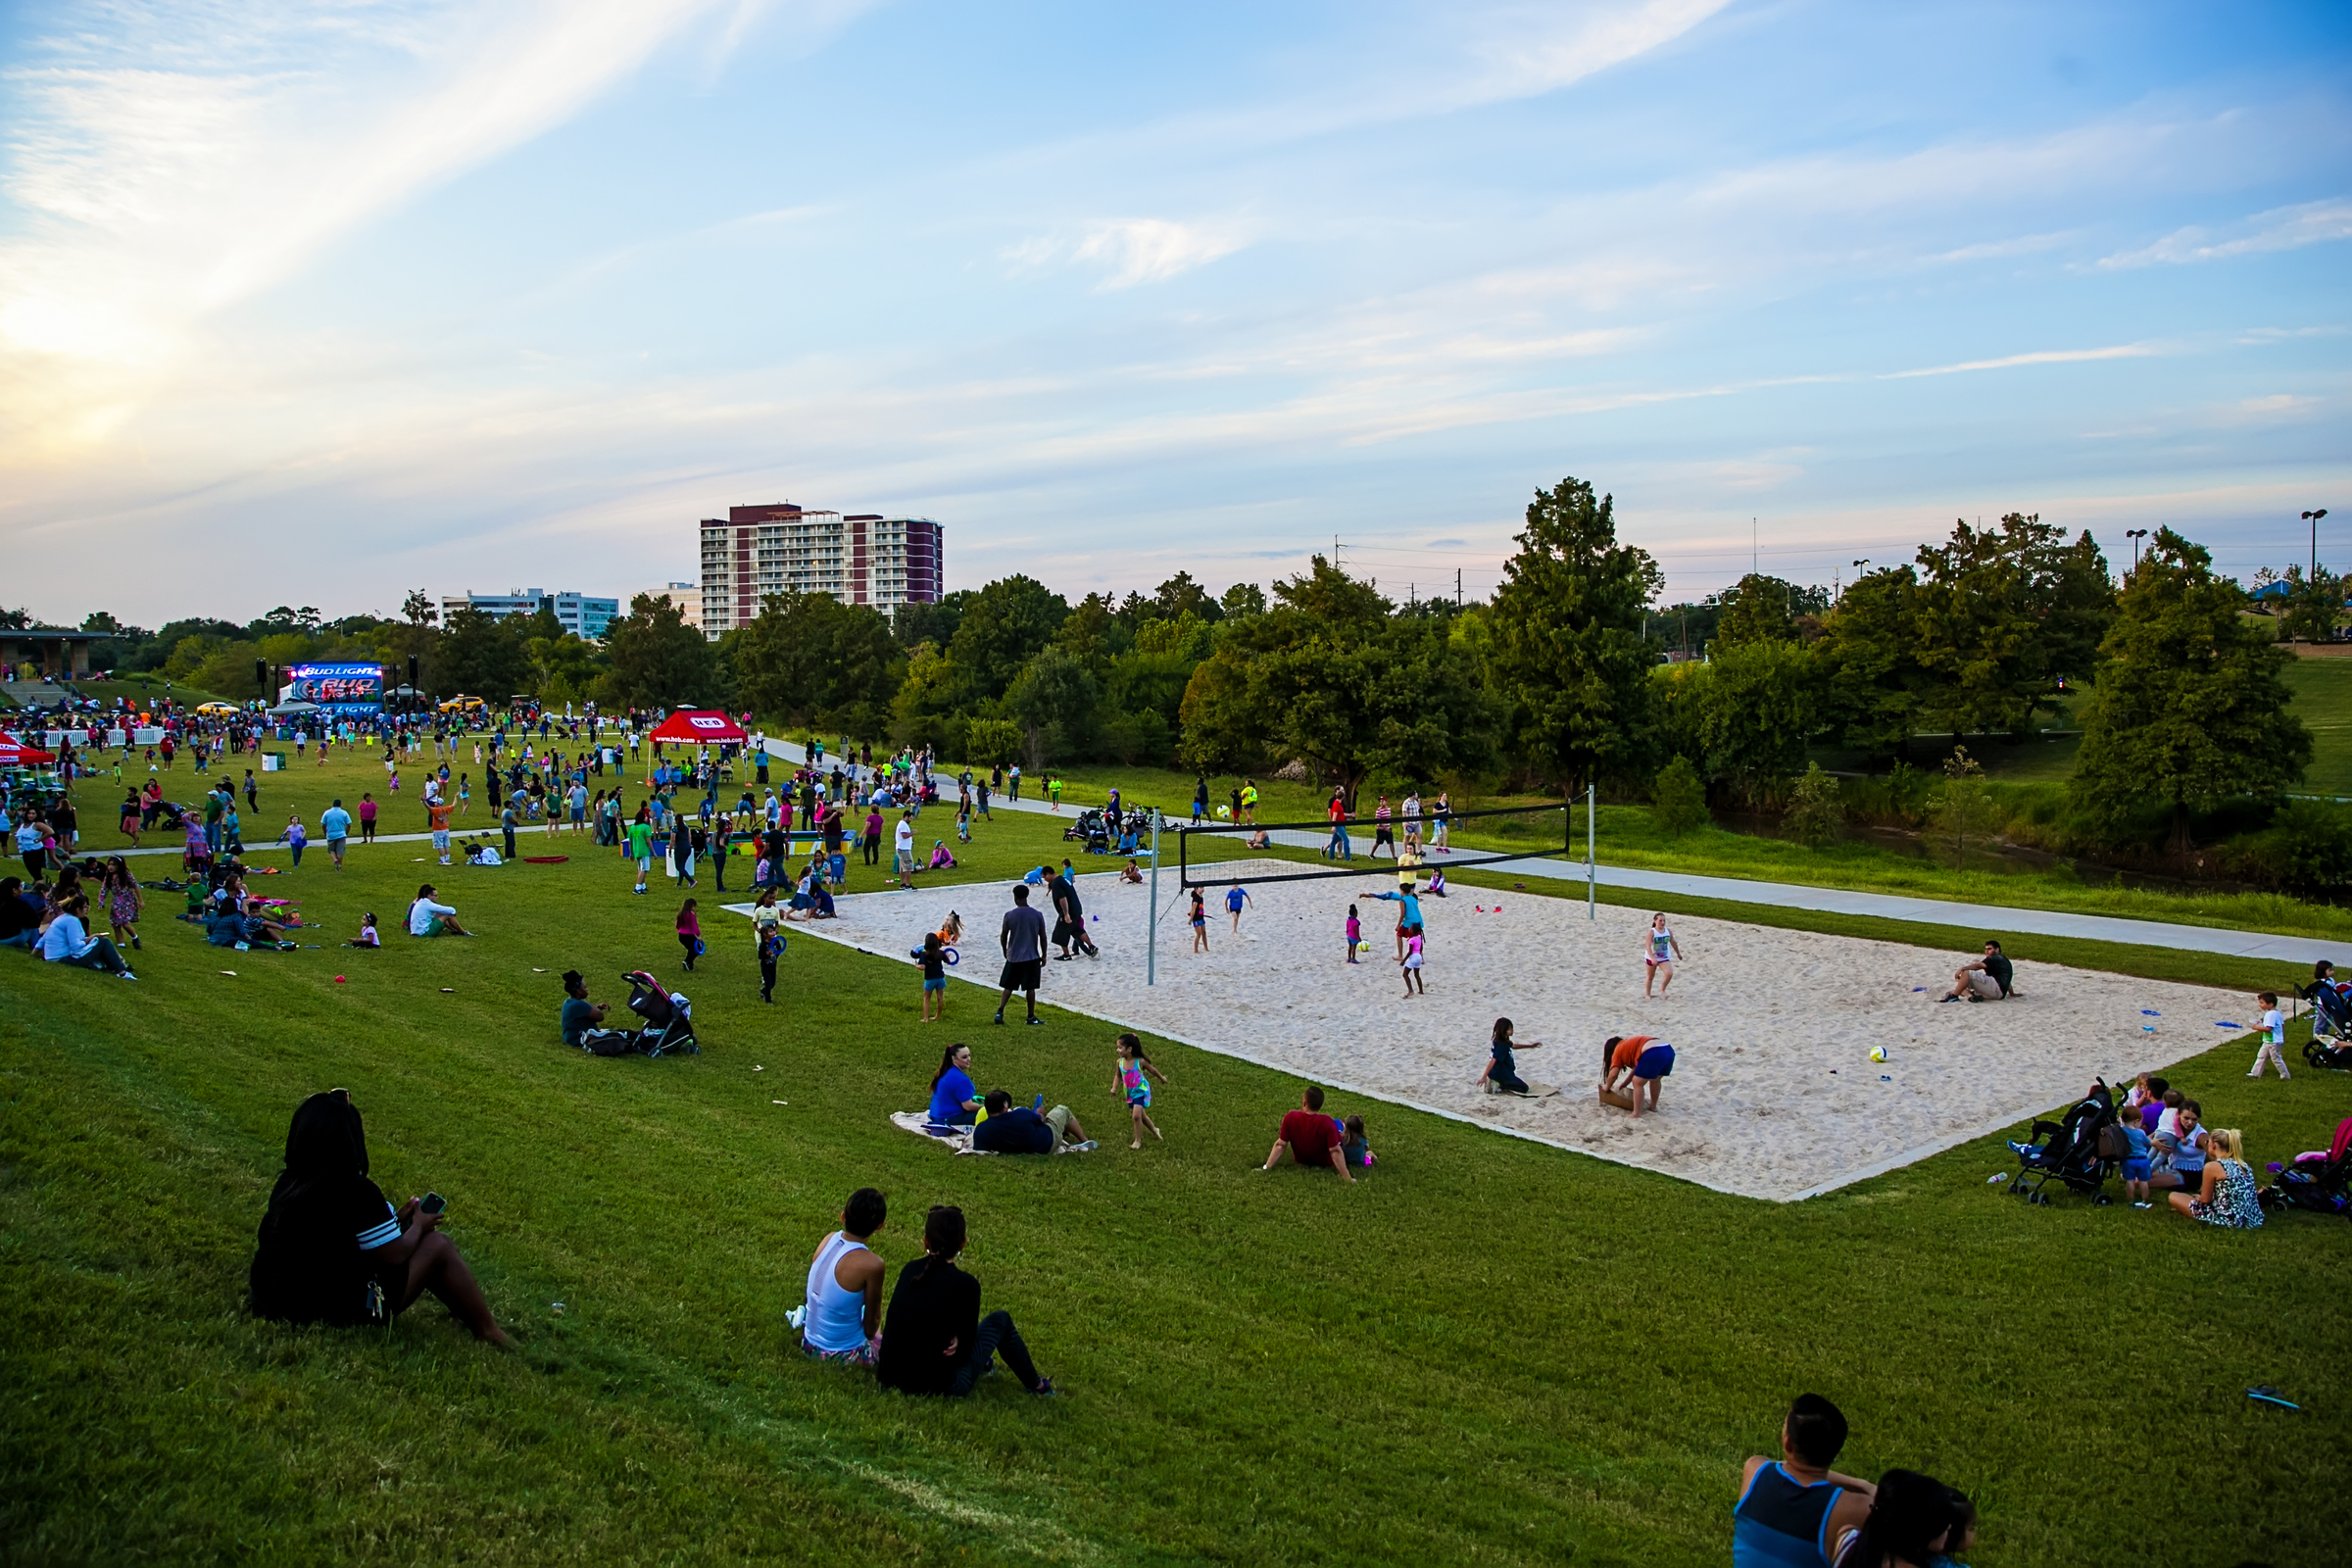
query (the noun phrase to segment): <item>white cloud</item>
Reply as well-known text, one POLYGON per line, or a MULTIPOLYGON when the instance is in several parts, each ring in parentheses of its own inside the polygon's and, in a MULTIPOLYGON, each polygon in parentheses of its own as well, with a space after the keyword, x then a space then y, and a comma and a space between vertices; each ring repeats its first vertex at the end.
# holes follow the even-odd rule
POLYGON ((2184 265, 2277 251, 2352 238, 2352 199, 2334 198, 2266 211, 2244 220, 2226 236, 2200 226, 2181 227, 2146 247, 2102 258, 2096 264, 2100 269, 2117 270, 2162 265, 2184 265))
POLYGON ((1098 263, 1107 270, 1097 288, 1108 291, 1164 281, 1243 249, 1250 242, 1244 227, 1234 222, 1193 223, 1153 219, 1124 219, 1090 222, 1078 234, 1038 236, 1010 248, 1004 255, 1018 268, 1033 269, 1061 264, 1098 263))
POLYGON ((2156 347, 2146 344, 2129 344, 2090 349, 2040 351, 1881 374, 1877 379, 1889 380, 1981 371, 2051 364, 2089 362, 2151 357, 2160 352, 2156 347))
POLYGON ((1730 0, 1644 0, 1637 4, 1562 8, 1556 5, 1510 7, 1491 17, 1469 52, 1485 69, 1466 81, 1467 96, 1480 102, 1544 94, 1667 45, 1725 8, 1730 0))

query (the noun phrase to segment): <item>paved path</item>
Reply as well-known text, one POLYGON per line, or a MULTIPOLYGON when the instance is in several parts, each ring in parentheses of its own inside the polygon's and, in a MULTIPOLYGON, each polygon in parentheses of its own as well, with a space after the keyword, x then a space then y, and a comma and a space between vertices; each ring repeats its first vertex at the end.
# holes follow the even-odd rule
MULTIPOLYGON (((2321 939, 2080 913, 2042 910, 1703 875, 1602 865, 1595 878, 1604 885, 1823 912, 1979 929, 1994 933, 2061 936, 2308 964, 2322 957, 2342 958, 2352 945, 2321 939)), ((1490 864, 1490 869, 1561 882, 1585 883, 1584 863, 1533 856, 1525 860, 1490 864)), ((1320 849, 1326 836, 1311 831, 1284 830, 1271 834, 1272 841, 1286 847, 1320 849)), ((1050 814, 1053 808, 1039 800, 1012 801, 993 793, 990 808, 1050 814)), ((800 746, 772 739, 764 744, 771 755, 797 766, 804 758, 800 746)), ((427 833, 378 834, 377 843, 408 843, 429 839, 427 833)), ((524 828, 517 837, 561 845, 574 837, 566 833, 552 840, 524 828)), ((177 844, 165 848, 105 853, 178 856, 177 844)), ((497 833, 496 823, 455 831, 478 836, 497 833)), ((310 852, 323 854, 323 841, 313 838, 310 852)), ((1076 806, 1059 814, 1074 817, 1076 806)), ((248 854, 269 846, 251 845, 248 854)))

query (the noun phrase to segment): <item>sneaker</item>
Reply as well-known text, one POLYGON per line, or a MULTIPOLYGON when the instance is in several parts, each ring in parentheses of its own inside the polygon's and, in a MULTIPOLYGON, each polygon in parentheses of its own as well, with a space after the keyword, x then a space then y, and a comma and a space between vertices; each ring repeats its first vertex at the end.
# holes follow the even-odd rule
POLYGON ((2132 1206, 2136 1209, 2148 1209, 2153 1206, 2151 1202, 2144 1200, 2134 1200, 2132 1206))
POLYGON ((1031 1014, 1026 1020, 1027 1026, 1042 1026, 1046 1021, 1042 1018, 1031 1014))
POLYGON ((1025 1391, 1034 1396, 1057 1396, 1057 1391, 1050 1378, 1041 1377, 1039 1386, 1025 1391))
POLYGON ((135 981, 137 978, 134 973, 126 970, 121 972, 121 978, 126 981, 135 981))
POLYGON ((1005 1020, 1002 1011, 998 1011, 993 1018, 993 1024, 999 1026, 1003 1026, 1005 1020))
POLYGON ((1072 1151, 1076 1152, 1096 1152, 1099 1147, 1098 1142, 1090 1139, 1073 1146, 1072 1151))

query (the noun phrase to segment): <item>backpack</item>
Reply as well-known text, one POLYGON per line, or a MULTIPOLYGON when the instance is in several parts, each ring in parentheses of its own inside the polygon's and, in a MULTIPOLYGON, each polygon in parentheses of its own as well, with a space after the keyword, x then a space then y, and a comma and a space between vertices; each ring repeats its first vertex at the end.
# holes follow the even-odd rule
POLYGON ((2101 1159, 2120 1160, 2131 1157, 2131 1145, 2122 1125, 2116 1121, 2099 1128, 2096 1138, 2096 1151, 2101 1159))
POLYGON ((627 1054, 635 1048, 635 1039, 630 1031, 601 1031, 583 1039, 583 1049, 591 1055, 602 1057, 614 1057, 627 1054))

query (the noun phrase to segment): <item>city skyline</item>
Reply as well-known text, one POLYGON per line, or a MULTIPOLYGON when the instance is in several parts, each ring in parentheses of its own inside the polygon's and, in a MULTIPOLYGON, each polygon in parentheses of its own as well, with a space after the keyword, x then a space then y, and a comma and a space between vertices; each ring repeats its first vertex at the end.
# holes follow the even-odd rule
POLYGON ((1869 6, 1854 0, 1595 0, 1552 6, 1205 8, 1114 18, 1058 6, 999 14, 937 4, 394 0, 233 11, 124 1, 12 8, 0 156, 0 503, 17 603, 43 616, 256 614, 280 602, 393 614, 407 587, 549 580, 548 554, 587 552, 612 584, 699 577, 681 523, 785 495, 855 497, 861 512, 956 528, 949 591, 1023 570, 1066 594, 1149 588, 1180 568, 1212 585, 1271 581, 1331 551, 1397 596, 1490 592, 1530 494, 1571 473, 1616 496, 1622 536, 1660 558, 1670 599, 1698 598, 1749 568, 1824 585, 2005 511, 2034 512, 2128 561, 2127 528, 2175 525, 2237 576, 2308 557, 2302 512, 2346 509, 2352 147, 2346 14, 2315 5, 1869 6))

